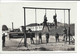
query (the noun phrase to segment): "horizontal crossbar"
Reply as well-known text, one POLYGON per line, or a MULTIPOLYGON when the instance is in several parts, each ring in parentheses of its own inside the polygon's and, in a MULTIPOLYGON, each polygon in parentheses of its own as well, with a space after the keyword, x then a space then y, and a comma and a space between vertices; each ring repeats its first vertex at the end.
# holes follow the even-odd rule
POLYGON ((33 7, 22 7, 25 9, 41 9, 52 10, 71 10, 68 8, 45 8, 33 7))

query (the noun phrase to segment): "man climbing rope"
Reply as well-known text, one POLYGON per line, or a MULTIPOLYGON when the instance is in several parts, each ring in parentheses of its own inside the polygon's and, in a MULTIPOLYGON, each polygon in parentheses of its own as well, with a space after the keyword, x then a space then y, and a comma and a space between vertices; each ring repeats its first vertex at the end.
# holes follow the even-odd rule
POLYGON ((47 26, 49 32, 49 28, 47 24, 47 18, 45 14, 44 16, 44 20, 43 25, 43 29, 44 31, 44 27, 47 26))
POLYGON ((57 18, 56 12, 54 16, 53 16, 55 28, 57 28, 57 20, 56 16, 57 18))

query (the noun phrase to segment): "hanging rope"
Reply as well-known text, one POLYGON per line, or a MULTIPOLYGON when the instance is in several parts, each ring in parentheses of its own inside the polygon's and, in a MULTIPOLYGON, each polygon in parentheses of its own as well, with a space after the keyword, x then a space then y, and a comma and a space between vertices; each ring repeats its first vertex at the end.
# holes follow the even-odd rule
POLYGON ((55 9, 55 16, 57 16, 56 11, 55 9))
POLYGON ((46 8, 45 10, 45 16, 46 14, 46 8))
POLYGON ((65 9, 64 11, 64 28, 65 26, 65 9))

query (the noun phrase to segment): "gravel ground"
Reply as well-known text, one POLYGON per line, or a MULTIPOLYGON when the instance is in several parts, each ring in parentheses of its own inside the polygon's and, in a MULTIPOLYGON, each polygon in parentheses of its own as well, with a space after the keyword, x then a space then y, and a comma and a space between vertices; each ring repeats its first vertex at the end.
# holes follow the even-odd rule
POLYGON ((5 44, 6 44, 6 47, 2 47, 2 49, 3 51, 75 51, 75 44, 71 43, 70 46, 68 42, 66 43, 61 40, 63 39, 63 36, 60 36, 59 39, 60 39, 60 41, 59 42, 55 42, 55 37, 54 36, 50 36, 50 38, 49 38, 49 43, 46 44, 46 38, 45 38, 45 35, 42 36, 42 44, 39 44, 39 40, 37 35, 37 38, 34 38, 34 41, 35 43, 34 44, 31 44, 31 42, 30 42, 30 38, 27 38, 27 47, 24 47, 24 39, 22 40, 21 44, 19 45, 19 43, 21 41, 21 38, 17 38, 17 39, 9 39, 8 37, 6 37, 6 43, 5 44), (19 45, 19 48, 18 45, 19 45), (37 40, 36 40, 37 39, 37 40), (37 42, 37 43, 36 42, 37 42))

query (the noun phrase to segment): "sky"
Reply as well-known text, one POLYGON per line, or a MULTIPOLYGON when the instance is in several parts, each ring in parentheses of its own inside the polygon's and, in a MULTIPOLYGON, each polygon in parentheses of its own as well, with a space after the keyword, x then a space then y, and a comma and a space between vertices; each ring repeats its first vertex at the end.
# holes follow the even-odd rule
MULTIPOLYGON (((23 14, 24 11, 22 7, 35 7, 50 8, 70 8, 71 10, 70 16, 71 22, 71 23, 75 23, 77 18, 77 3, 75 2, 9 2, 11 3, 7 2, 2 2, 4 3, 0 3, 0 26, 4 25, 4 24, 8 26, 8 28, 11 28, 12 26, 12 21, 14 24, 14 28, 18 28, 23 25, 24 25, 24 12, 23 14)), ((35 23, 35 10, 32 10, 26 9, 26 24, 35 23)), ((36 12, 37 16, 36 14, 37 22, 39 23, 43 22, 45 11, 46 10, 38 10, 40 9, 36 10, 36 12)), ((58 21, 63 23, 64 21, 64 11, 57 10, 56 12, 57 14, 57 19, 58 21)), ((55 14, 55 10, 47 10, 47 16, 48 22, 51 22, 52 24, 53 20, 53 15, 55 14)), ((65 11, 65 22, 68 23, 68 13, 69 12, 65 11)))

